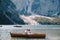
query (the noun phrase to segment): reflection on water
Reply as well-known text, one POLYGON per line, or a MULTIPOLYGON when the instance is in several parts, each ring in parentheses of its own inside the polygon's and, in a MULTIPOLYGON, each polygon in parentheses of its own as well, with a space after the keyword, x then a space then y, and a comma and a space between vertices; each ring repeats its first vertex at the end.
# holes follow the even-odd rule
POLYGON ((44 39, 35 39, 23 38, 13 38, 10 40, 46 40, 44 39))

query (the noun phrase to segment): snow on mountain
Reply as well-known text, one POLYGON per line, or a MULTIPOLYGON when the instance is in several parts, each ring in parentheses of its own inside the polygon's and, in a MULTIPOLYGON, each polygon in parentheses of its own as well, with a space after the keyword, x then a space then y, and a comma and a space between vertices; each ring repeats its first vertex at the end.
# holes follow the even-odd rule
POLYGON ((45 24, 60 24, 60 20, 59 22, 60 19, 55 18, 51 17, 53 18, 49 17, 37 15, 33 15, 29 16, 20 15, 21 19, 23 19, 26 24, 32 25, 45 24))
POLYGON ((38 15, 32 15, 30 16, 20 15, 21 19, 23 19, 26 24, 33 25, 43 24, 47 24, 50 25, 48 24, 52 25, 50 24, 57 25, 55 24, 60 25, 60 19, 59 18, 51 17, 44 16, 38 15))
MULTIPOLYGON (((40 17, 43 18, 41 17, 49 19, 51 20, 51 17, 58 17, 59 19, 60 15, 60 0, 3 0, 5 1, 2 0, 2 3, 0 3, 0 14, 1 12, 2 14, 1 9, 3 12, 2 16, 3 15, 1 18, 3 21, 2 17, 5 17, 15 24, 22 24, 20 23, 24 24, 24 21, 28 20, 28 19, 30 20, 26 23, 30 23, 28 22, 31 21, 30 24, 33 22, 33 24, 39 24, 37 21, 33 20, 33 19, 37 17, 40 17), (20 15, 24 15, 24 16, 20 16, 20 15), (27 16, 29 17, 25 17, 27 16), (32 16, 33 15, 35 16, 32 16), (39 16, 37 16, 37 15, 38 15, 39 16), (46 17, 46 16, 47 16, 48 17, 46 17), (21 20, 21 18, 22 18, 22 19, 21 20), (25 19, 26 18, 26 20, 25 19), (23 20, 23 19, 24 19, 24 20, 23 20)), ((1 21, 1 20, 0 19, 0 21, 1 21)), ((9 22, 9 21, 8 20, 8 22, 9 22)))
POLYGON ((37 21, 33 20, 35 17, 36 16, 28 16, 20 15, 21 19, 23 19, 25 23, 31 25, 35 25, 39 24, 37 21))
POLYGON ((58 16, 58 13, 60 13, 60 9, 59 6, 60 8, 59 4, 60 6, 60 1, 58 0, 14 0, 16 1, 13 0, 17 7, 18 12, 21 14, 28 15, 34 15, 34 14, 46 16, 58 16))
POLYGON ((41 15, 45 16, 54 17, 60 16, 60 0, 10 0, 16 5, 16 9, 21 16, 23 14, 28 16, 29 15, 35 15, 33 14, 41 15))

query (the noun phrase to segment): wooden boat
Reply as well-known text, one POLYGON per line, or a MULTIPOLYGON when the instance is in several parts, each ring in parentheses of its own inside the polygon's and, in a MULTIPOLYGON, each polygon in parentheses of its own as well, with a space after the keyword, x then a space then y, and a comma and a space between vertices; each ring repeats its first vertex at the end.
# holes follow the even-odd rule
POLYGON ((23 27, 21 26, 13 26, 16 27, 23 27))
POLYGON ((46 36, 46 34, 32 34, 28 35, 28 34, 16 33, 10 33, 11 35, 11 37, 17 37, 28 38, 45 38, 46 36))

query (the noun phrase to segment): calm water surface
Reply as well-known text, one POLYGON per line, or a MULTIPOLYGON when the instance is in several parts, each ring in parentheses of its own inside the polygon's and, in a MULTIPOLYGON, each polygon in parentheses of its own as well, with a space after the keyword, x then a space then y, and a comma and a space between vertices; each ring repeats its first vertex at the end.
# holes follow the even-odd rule
POLYGON ((25 25, 21 25, 22 27, 21 28, 15 27, 12 26, 14 25, 9 26, 3 25, 3 27, 0 27, 0 40, 60 40, 60 25, 29 25, 29 26, 27 25, 23 26, 25 25), (44 39, 34 39, 22 38, 11 38, 10 36, 10 32, 14 32, 15 34, 15 32, 19 33, 23 33, 25 29, 28 29, 26 28, 31 29, 31 32, 34 33, 45 33, 46 34, 46 38, 44 39))

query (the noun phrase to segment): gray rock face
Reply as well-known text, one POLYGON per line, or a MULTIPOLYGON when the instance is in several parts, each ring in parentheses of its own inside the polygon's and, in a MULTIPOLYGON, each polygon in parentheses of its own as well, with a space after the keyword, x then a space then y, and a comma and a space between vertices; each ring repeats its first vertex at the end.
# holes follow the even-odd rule
MULTIPOLYGON (((29 14, 31 15, 32 14, 44 15, 44 16, 58 16, 59 13, 60 12, 60 1, 59 0, 32 0, 31 2, 30 0, 25 0, 25 1, 23 1, 23 3, 20 3, 20 6, 18 7, 19 8, 19 13, 24 14, 24 15, 28 15, 29 14), (21 5, 24 4, 24 5, 21 5), (22 7, 21 6, 22 6, 22 7), (19 7, 20 7, 20 8, 19 7), (29 12, 28 12, 29 11, 29 12)), ((20 0, 21 2, 22 0, 20 0)), ((17 3, 18 4, 19 2, 17 3)))
MULTIPOLYGON (((58 5, 59 5, 58 0, 40 0, 40 6, 37 9, 36 11, 38 11, 38 14, 41 14, 41 15, 52 16, 58 12, 60 11, 58 10, 58 5), (41 10, 39 11, 39 10, 41 10), (39 9, 40 8, 40 9, 39 9)), ((37 13, 37 12, 36 13, 37 13)))
POLYGON ((7 24, 5 25, 10 24, 24 24, 24 21, 20 18, 19 17, 18 12, 17 12, 15 4, 10 0, 2 0, 0 3, 0 17, 1 21, 0 19, 0 24, 7 24))
POLYGON ((49 16, 49 17, 60 17, 60 0, 2 0, 0 1, 0 13, 1 15, 0 15, 0 18, 1 20, 0 20, 0 24, 25 24, 24 21, 19 17, 20 15, 26 15, 26 16, 30 16, 30 15, 43 15, 43 16, 49 16), (2 20, 4 20, 2 21, 2 20), (4 22, 3 21, 4 21, 4 22), (2 22, 3 22, 3 23, 2 22), (11 22, 11 23, 10 23, 11 22))

